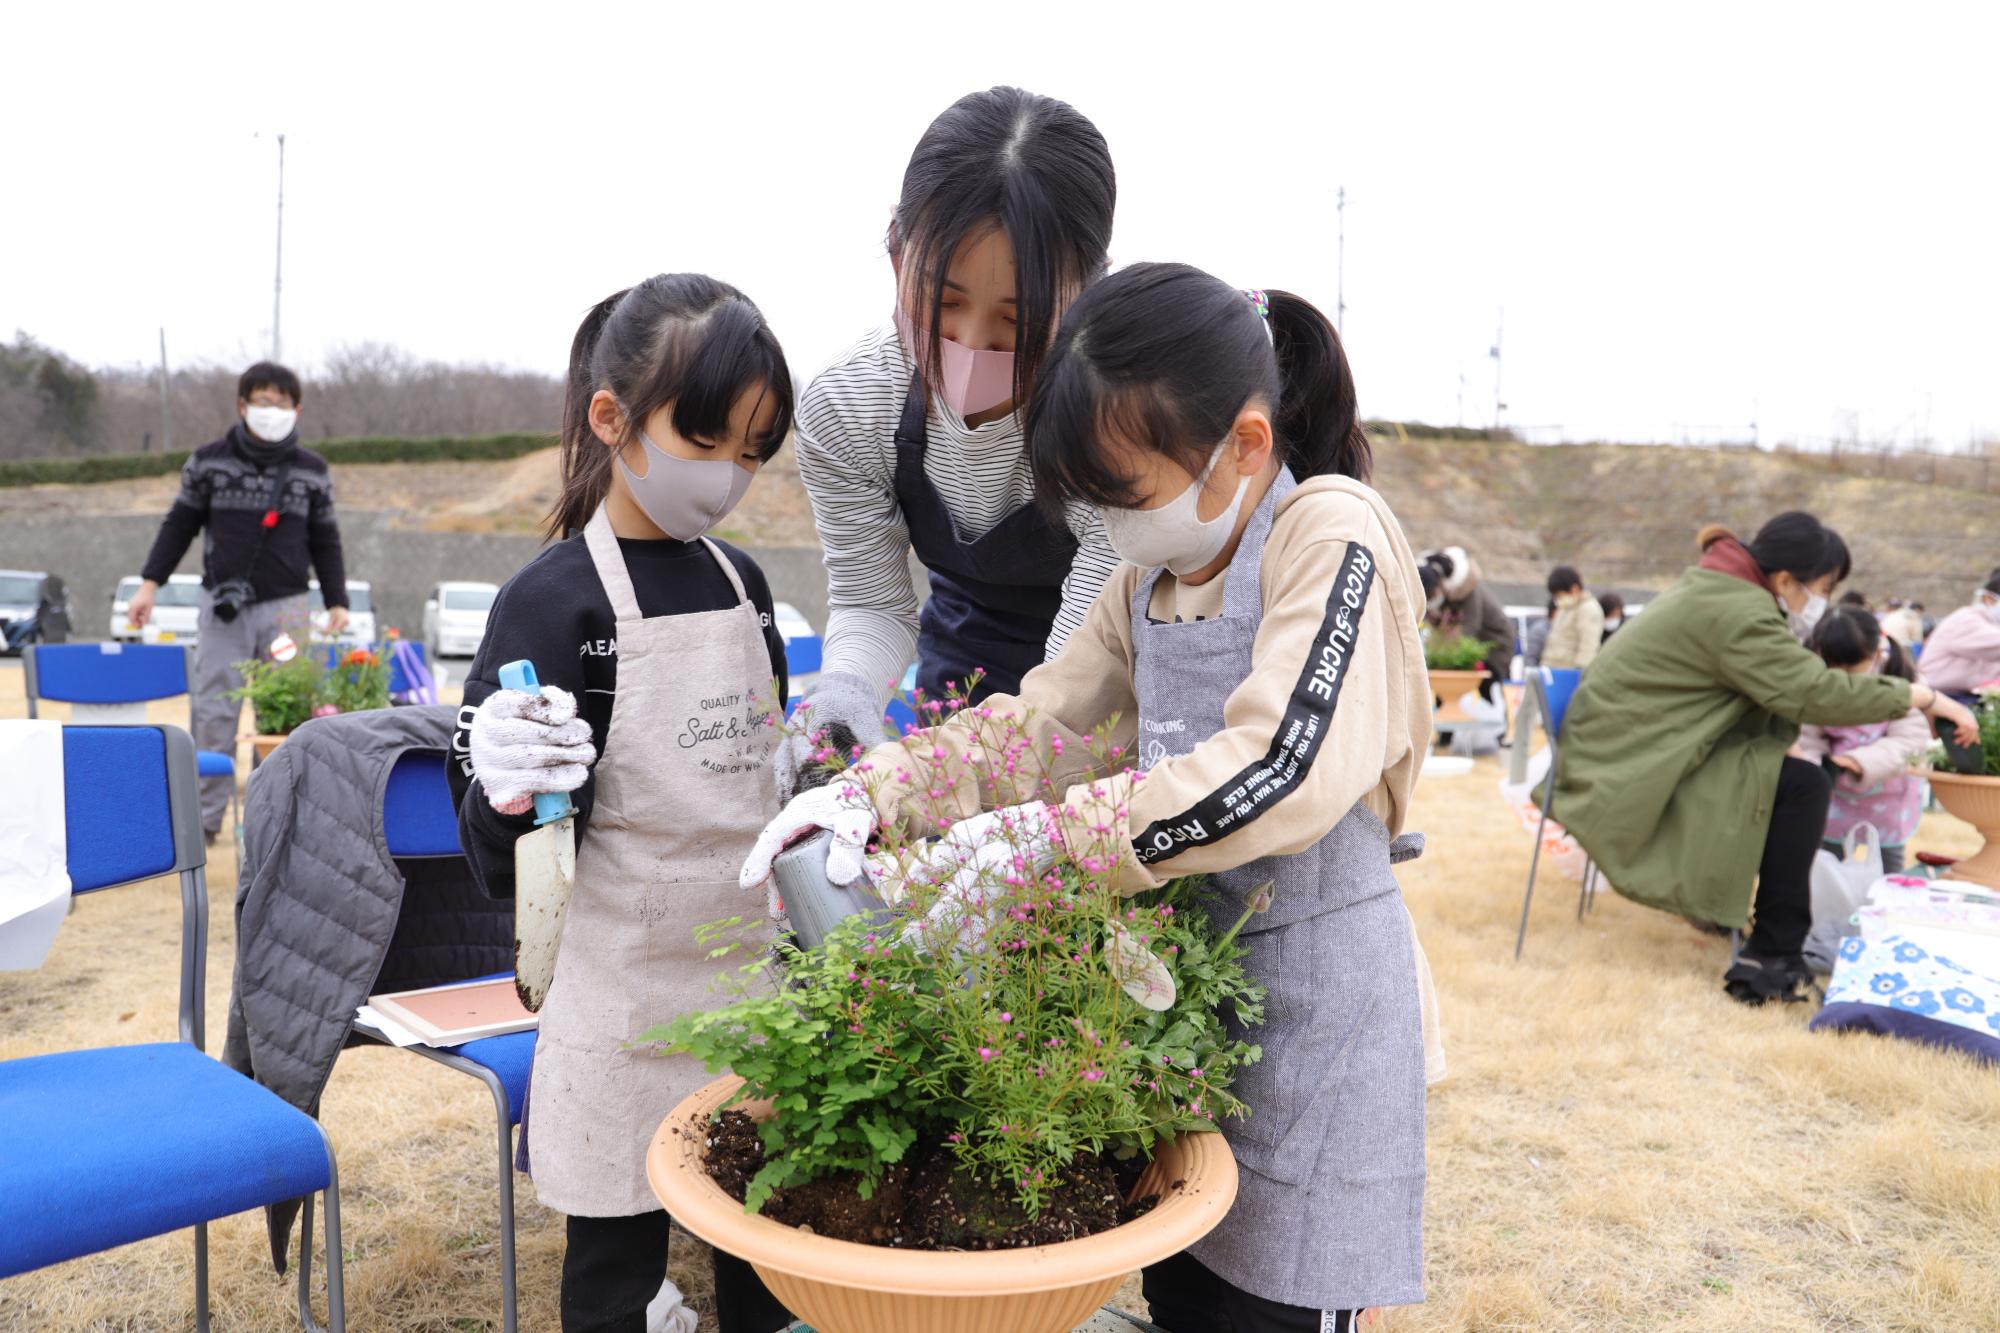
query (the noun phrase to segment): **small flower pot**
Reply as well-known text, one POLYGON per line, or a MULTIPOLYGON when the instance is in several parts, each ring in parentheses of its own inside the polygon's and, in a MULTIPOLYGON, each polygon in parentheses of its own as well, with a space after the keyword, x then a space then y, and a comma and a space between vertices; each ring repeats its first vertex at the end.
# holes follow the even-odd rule
POLYGON ((1934 794, 1947 812, 1973 826, 1981 833, 1985 841, 1981 849, 1972 856, 1958 861, 1947 874, 1947 878, 1973 881, 2000 889, 2000 777, 1967 775, 1952 772, 1932 771, 1927 776, 1934 794))
MULTIPOLYGON (((1087 1238, 1027 1249, 974 1252, 914 1252, 821 1237, 746 1211, 709 1176, 703 1160, 710 1115, 737 1089, 741 1080, 726 1076, 687 1098, 668 1116, 648 1150, 646 1171, 653 1190, 679 1224, 717 1248, 750 1262, 775 1296, 819 1333, 1068 1333, 1098 1310, 1131 1272, 1184 1250, 1221 1222, 1237 1192, 1234 1158, 1219 1133, 1189 1134, 1162 1146, 1136 1188, 1139 1194, 1158 1193, 1159 1204, 1139 1219, 1087 1238)), ((768 1114, 768 1106, 750 1102, 742 1108, 753 1115, 768 1114)))
POLYGON ((1428 673, 1432 692, 1441 702, 1435 715, 1437 724, 1470 723, 1475 720, 1464 711, 1460 701, 1467 693, 1477 693, 1486 674, 1478 670, 1429 669, 1428 673))

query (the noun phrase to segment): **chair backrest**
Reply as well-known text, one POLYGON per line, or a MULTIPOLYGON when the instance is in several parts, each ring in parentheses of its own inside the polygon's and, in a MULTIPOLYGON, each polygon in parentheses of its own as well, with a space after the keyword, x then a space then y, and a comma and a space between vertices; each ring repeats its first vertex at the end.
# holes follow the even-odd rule
POLYGON ((24 680, 30 717, 37 716, 37 701, 44 699, 87 705, 131 704, 182 696, 190 693, 191 649, 182 644, 129 644, 105 643, 30 645, 23 650, 24 680))
POLYGON ((399 757, 391 771, 384 793, 383 816, 385 842, 392 856, 462 856, 457 815, 448 784, 445 754, 438 751, 412 750, 399 757))
POLYGON ((820 671, 823 663, 824 646, 822 638, 817 635, 805 635, 787 640, 785 647, 788 673, 795 677, 820 671))
POLYGON ((170 726, 70 726, 63 727, 64 799, 68 873, 74 893, 92 892, 170 874, 181 876, 183 909, 180 1038, 203 1045, 207 914, 205 859, 195 748, 186 731, 170 726))
POLYGON ((1582 671, 1576 668, 1560 668, 1538 667, 1530 675, 1530 684, 1538 693, 1538 704, 1546 721, 1546 728, 1551 738, 1559 738, 1567 712, 1581 679, 1582 671))

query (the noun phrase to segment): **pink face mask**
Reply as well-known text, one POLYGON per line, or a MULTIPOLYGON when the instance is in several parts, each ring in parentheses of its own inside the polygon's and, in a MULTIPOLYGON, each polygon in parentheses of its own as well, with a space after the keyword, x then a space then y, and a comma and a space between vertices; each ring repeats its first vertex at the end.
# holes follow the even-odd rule
MULTIPOLYGON (((949 339, 939 338, 940 397, 961 419, 990 410, 1008 401, 1014 394, 1015 353, 972 349, 949 339)), ((925 337, 899 307, 895 317, 896 326, 907 350, 916 357, 925 337)))

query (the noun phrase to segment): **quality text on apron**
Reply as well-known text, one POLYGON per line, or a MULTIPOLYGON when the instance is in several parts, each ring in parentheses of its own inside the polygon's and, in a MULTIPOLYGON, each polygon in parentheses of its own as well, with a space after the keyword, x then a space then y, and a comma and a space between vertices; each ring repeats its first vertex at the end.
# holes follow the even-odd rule
POLYGON ((617 620, 617 696, 603 752, 595 768, 595 797, 577 866, 552 985, 543 1009, 532 1069, 529 1155, 538 1198, 564 1214, 623 1217, 659 1208, 642 1168, 647 1146, 672 1107, 712 1077, 687 1056, 663 1057, 625 1044, 652 1025, 727 1001, 709 983, 745 962, 742 952, 713 961, 695 939, 697 926, 740 914, 753 924, 745 947, 765 947, 761 904, 741 893, 736 874, 747 849, 778 809, 767 763, 778 736, 770 721, 771 659, 760 621, 729 558, 711 542, 703 541, 736 592, 737 604, 724 610, 643 619, 616 538, 602 509, 585 528, 586 543, 617 620))
POLYGON ((1022 676, 1044 661, 1047 639, 1061 604, 1062 588, 1078 547, 1073 534, 1050 523, 1032 503, 1017 507, 976 540, 962 540, 947 506, 925 473, 926 395, 920 377, 913 377, 895 437, 897 452, 894 489, 915 552, 928 571, 932 591, 920 615, 918 684, 928 699, 948 699, 951 681, 963 686, 976 668, 985 672, 971 697, 976 701, 994 693, 1017 693, 1022 676))
MULTIPOLYGON (((1296 855, 1261 859, 1212 878, 1238 910, 1256 886, 1273 883, 1273 905, 1243 930, 1247 969, 1268 990, 1265 1023, 1249 1030, 1230 1021, 1231 1035, 1261 1045, 1263 1058, 1241 1073, 1233 1090, 1251 1114, 1222 1125, 1241 1169, 1238 1198, 1222 1224, 1189 1251, 1212 1271, 1255 1296, 1291 1305, 1337 1311, 1423 1300, 1421 1218, 1424 1179, 1425 1062, 1412 934, 1391 865, 1391 838, 1381 819, 1357 803, 1318 844, 1296 855)), ((1253 515, 1224 578, 1222 615, 1190 623, 1154 624, 1148 614, 1159 570, 1141 580, 1131 605, 1142 767, 1189 751, 1224 727, 1224 702, 1251 673, 1254 642, 1263 612, 1260 567, 1277 504, 1297 483, 1283 469, 1253 515)))

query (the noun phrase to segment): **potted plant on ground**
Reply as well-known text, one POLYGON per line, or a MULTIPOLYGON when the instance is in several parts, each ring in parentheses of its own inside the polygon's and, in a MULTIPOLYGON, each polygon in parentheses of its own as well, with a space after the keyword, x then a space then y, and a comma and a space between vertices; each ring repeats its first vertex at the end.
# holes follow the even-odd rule
MULTIPOLYGON (((1014 853, 1015 835, 1003 821, 980 851, 978 894, 952 898, 912 867, 922 850, 899 830, 885 830, 876 865, 889 867, 893 918, 848 917, 811 953, 783 947, 746 970, 779 983, 710 1012, 683 1016, 642 1036, 735 1072, 677 1106, 652 1144, 647 1167, 655 1191, 681 1226, 752 1263, 776 1295, 820 1333, 1066 1333, 1098 1308, 1134 1269, 1181 1251, 1220 1222, 1235 1194, 1235 1164, 1214 1124, 1245 1109, 1228 1091, 1235 1071, 1259 1055, 1239 1034, 1261 1018, 1262 993, 1243 970, 1237 934, 1250 913, 1224 915, 1198 879, 1127 899, 1114 890, 1115 867, 1092 855, 1045 870, 1014 853)), ((1008 774, 927 773, 933 793, 961 783, 1048 789, 1025 740, 999 739, 1008 774)), ((938 827, 927 812, 907 822, 938 827)))
POLYGON ((245 681, 231 696, 252 703, 255 731, 251 739, 259 762, 292 732, 313 718, 390 706, 388 653, 362 648, 346 649, 318 647, 303 652, 282 635, 270 660, 253 660, 236 664, 245 681))
POLYGON ((2000 681, 1982 688, 1974 711, 1980 726, 1979 747, 1938 748, 1943 754, 1934 751, 1928 780, 1940 804, 1951 814, 1974 826, 1985 840, 1979 852, 1956 863, 1948 876, 2000 887, 2000 681))
POLYGON ((1485 674, 1484 664, 1492 649, 1490 643, 1451 632, 1432 631, 1424 638, 1425 658, 1432 690, 1439 702, 1435 720, 1440 723, 1468 723, 1474 720, 1464 710, 1461 701, 1464 696, 1477 691, 1485 674))

